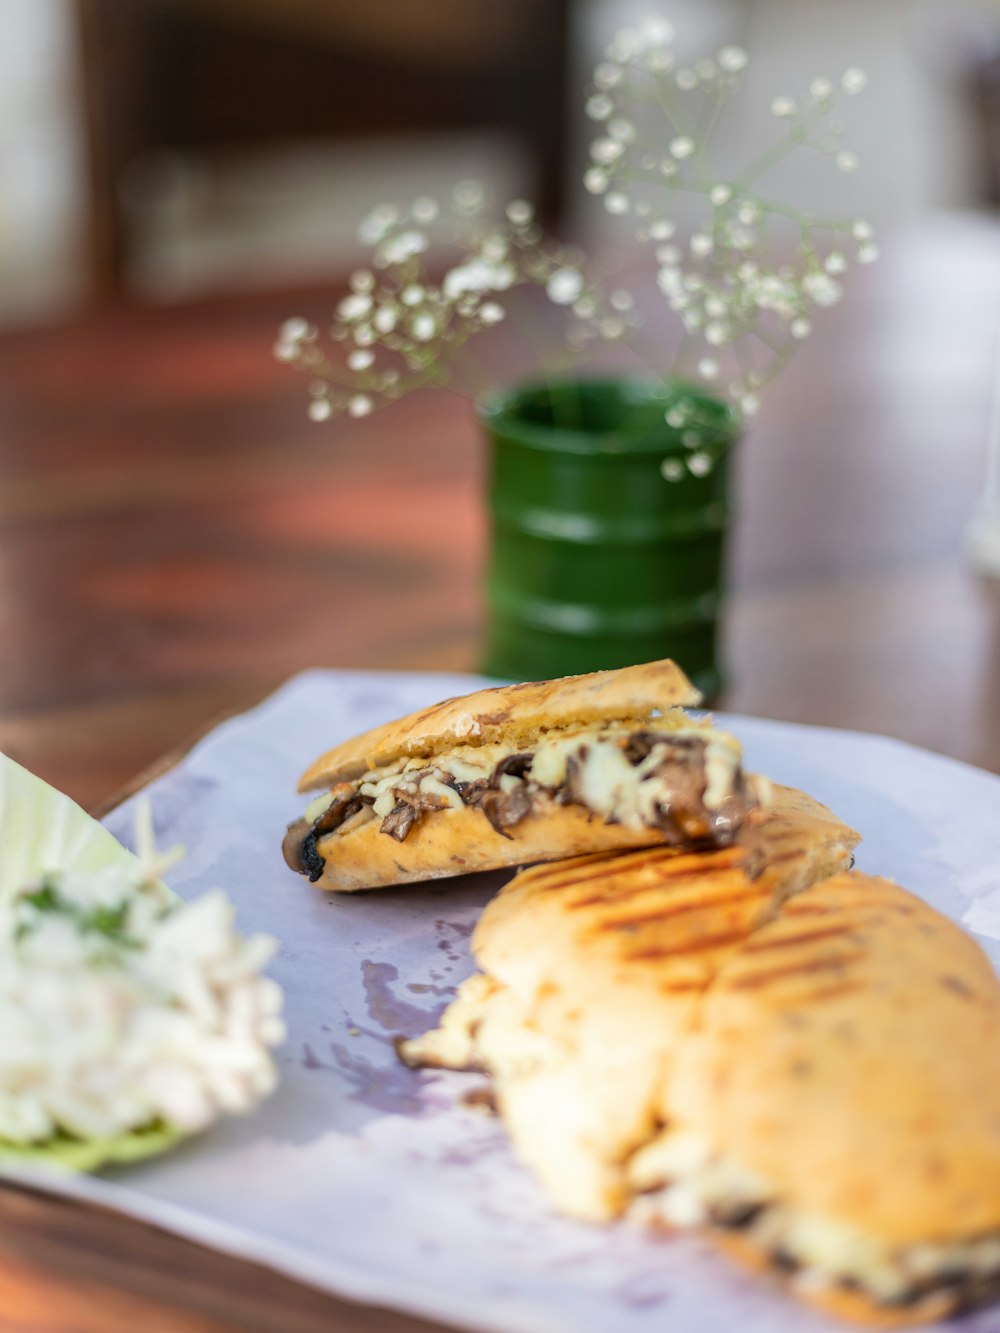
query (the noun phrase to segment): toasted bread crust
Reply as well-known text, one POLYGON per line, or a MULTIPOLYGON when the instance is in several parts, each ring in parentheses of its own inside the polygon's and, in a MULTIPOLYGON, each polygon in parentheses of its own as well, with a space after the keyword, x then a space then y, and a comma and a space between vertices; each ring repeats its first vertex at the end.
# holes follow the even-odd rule
POLYGON ((325 859, 324 873, 315 883, 321 889, 344 892, 411 883, 487 870, 497 870, 591 852, 663 843, 664 833, 655 829, 637 830, 607 823, 578 806, 556 806, 550 803, 546 811, 527 815, 509 830, 509 838, 497 833, 480 810, 470 807, 439 811, 415 824, 402 844, 381 831, 377 817, 346 834, 335 832, 318 841, 317 850, 325 859))
POLYGON ((376 728, 330 749, 309 767, 298 782, 300 793, 354 778, 404 757, 438 755, 459 744, 507 743, 516 748, 542 731, 572 725, 616 721, 647 722, 655 711, 698 704, 701 697, 678 666, 669 659, 631 667, 566 678, 491 688, 447 700, 376 728))
POLYGON ((944 1289, 922 1298, 909 1305, 897 1307, 881 1305, 863 1292, 840 1286, 831 1286, 825 1288, 796 1290, 795 1295, 809 1304, 836 1317, 877 1329, 894 1329, 934 1323, 958 1311, 958 1300, 944 1289))
POLYGON ((767 1254, 744 1235, 714 1231, 706 1233, 714 1245, 753 1273, 769 1276, 782 1288, 816 1308, 842 1319, 871 1328, 888 1330, 930 1323, 947 1317, 956 1311, 958 1304, 957 1297, 947 1291, 939 1291, 906 1306, 885 1306, 859 1290, 839 1285, 819 1287, 794 1283, 794 1279, 778 1270, 767 1254))
POLYGON ((723 963, 701 1008, 698 1033, 678 1051, 666 1104, 680 1123, 697 1124, 720 1154, 770 1181, 780 1199, 901 1247, 926 1241, 953 1242, 1000 1231, 1000 984, 986 955, 961 928, 892 882, 852 872, 826 880, 786 903, 780 914, 723 963))
POLYGON ((870 1327, 889 1329, 936 1321, 991 1296, 1000 1282, 991 1248, 1000 1232, 1000 984, 984 951, 956 925, 895 883, 844 869, 857 835, 805 795, 778 787, 770 807, 753 811, 734 846, 701 854, 651 847, 581 856, 525 870, 486 907, 471 943, 483 972, 466 981, 451 1028, 408 1043, 407 1058, 489 1071, 513 1143, 565 1212, 604 1221, 624 1212, 639 1191, 673 1186, 711 1200, 727 1168, 754 1182, 764 1217, 751 1216, 743 1232, 705 1225, 714 1243, 817 1308, 870 1327), (629 1169, 661 1133, 683 1154, 685 1133, 708 1146, 703 1163, 659 1176, 629 1169))
POLYGON ((490 981, 466 987, 445 1021, 454 1031, 409 1043, 405 1057, 446 1063, 469 1055, 494 1075, 499 1108, 517 1148, 566 1212, 598 1222, 616 1216, 627 1203, 626 1163, 629 1155, 656 1132, 667 1068, 721 959, 791 892, 847 862, 857 836, 821 806, 798 792, 777 788, 771 806, 753 812, 735 847, 695 853, 656 846, 565 860, 527 870, 505 886, 486 909, 473 936, 473 950, 490 981), (461 1040, 466 1019, 476 1031, 461 1040))
POLYGON ((562 974, 591 966, 590 950, 613 956, 615 964, 655 974, 658 985, 665 986, 670 976, 692 980, 708 975, 716 960, 790 895, 821 877, 843 869, 860 836, 818 802, 796 790, 775 785, 769 805, 752 810, 733 848, 701 852, 650 845, 632 855, 583 856, 525 870, 487 905, 472 937, 475 954, 485 970, 504 979, 507 959, 517 957, 519 972, 537 955, 540 984, 545 968, 556 966, 553 950, 562 951, 562 974), (704 947, 672 952, 684 937, 704 947), (676 911, 682 901, 697 909, 680 916, 676 911))

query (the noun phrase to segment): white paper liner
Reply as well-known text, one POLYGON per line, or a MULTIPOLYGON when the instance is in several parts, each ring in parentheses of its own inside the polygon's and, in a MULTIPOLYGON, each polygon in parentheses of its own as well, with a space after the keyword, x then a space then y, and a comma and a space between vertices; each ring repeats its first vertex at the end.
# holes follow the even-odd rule
MULTIPOLYGON (((283 942, 270 971, 285 988, 289 1037, 280 1054, 280 1091, 246 1120, 230 1120, 165 1157, 95 1178, 62 1178, 37 1169, 7 1172, 60 1193, 110 1206, 211 1246, 263 1263, 348 1298, 396 1307, 472 1330, 537 1333, 770 1333, 777 1329, 826 1330, 836 1326, 723 1259, 696 1238, 657 1239, 626 1225, 594 1227, 560 1218, 510 1150, 500 1124, 462 1104, 470 1076, 410 1072, 397 1063, 390 1040, 430 1028, 460 980, 472 970, 467 939, 482 907, 506 876, 492 875, 351 896, 328 897, 286 868, 279 852, 284 826, 302 812, 295 779, 319 751, 361 730, 482 683, 474 677, 318 671, 297 676, 257 709, 223 724, 150 788, 159 844, 185 843, 189 855, 169 878, 185 898, 221 885, 237 903, 243 931, 269 930, 283 942)), ((733 717, 719 718, 744 741, 748 766, 811 793, 864 833, 858 867, 892 877, 977 933, 995 965, 1000 958, 1000 778, 884 738, 733 717)), ((108 826, 127 844, 131 839, 134 799, 108 817, 108 826)), ((964 1333, 1000 1330, 1000 1310, 963 1320, 964 1333)))

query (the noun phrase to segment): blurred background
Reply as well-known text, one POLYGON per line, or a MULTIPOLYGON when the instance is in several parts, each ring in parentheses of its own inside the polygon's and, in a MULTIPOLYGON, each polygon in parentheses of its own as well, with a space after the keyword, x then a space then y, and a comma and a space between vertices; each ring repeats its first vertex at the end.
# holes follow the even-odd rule
MULTIPOLYGON (((589 75, 615 30, 652 12, 673 21, 681 60, 737 43, 752 55, 738 113, 725 117, 721 156, 745 161, 776 137, 770 100, 857 65, 869 75, 867 91, 844 101, 845 139, 862 168, 845 176, 822 154, 796 154, 780 187, 816 213, 870 219, 883 257, 849 273, 843 305, 817 312, 814 332, 770 393, 734 460, 738 520, 730 547, 723 649, 731 671, 724 706, 751 714, 886 732, 1000 770, 1000 580, 978 580, 967 555, 970 517, 987 511, 1000 568, 1000 442, 989 505, 983 505, 1000 302, 1000 0, 327 0, 0 0, 0 737, 0 747, 93 807, 151 761, 306 666, 476 670, 482 661, 487 455, 468 399, 430 390, 362 419, 309 420, 307 382, 271 354, 279 324, 296 315, 323 326, 361 257, 357 223, 377 202, 446 194, 459 178, 478 177, 499 200, 529 197, 552 232, 609 252, 629 230, 579 184, 595 129, 582 112, 589 75)), ((533 342, 508 319, 488 343, 492 383, 505 383, 533 342)), ((658 359, 678 325, 666 309, 650 340, 658 359)))
MULTIPOLYGON (((3 0, 4 40, 0 47, 0 323, 49 320, 97 297, 168 301, 343 275, 356 262, 356 221, 372 202, 438 191, 472 173, 503 198, 529 194, 562 230, 599 244, 612 219, 577 186, 588 134, 581 96, 589 71, 615 28, 653 7, 628 0, 510 0, 486 6, 455 0, 158 0, 3 0)), ((957 0, 674 0, 656 7, 671 17, 692 54, 737 41, 752 52, 749 96, 801 89, 812 75, 861 64, 872 81, 863 118, 864 211, 885 236, 931 210, 994 207, 1000 195, 1000 4, 957 0)), ((812 206, 821 211, 844 183, 829 171, 812 206)))

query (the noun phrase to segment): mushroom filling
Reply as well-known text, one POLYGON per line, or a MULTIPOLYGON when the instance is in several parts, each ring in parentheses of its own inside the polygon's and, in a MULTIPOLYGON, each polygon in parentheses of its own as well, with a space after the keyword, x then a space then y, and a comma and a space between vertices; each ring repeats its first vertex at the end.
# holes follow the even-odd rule
POLYGON ((376 817, 382 833, 402 842, 422 819, 448 809, 476 808, 497 833, 510 838, 509 830, 532 812, 556 805, 576 805, 610 823, 661 830, 667 842, 723 846, 731 843, 750 809, 759 802, 754 784, 741 773, 739 746, 725 735, 702 728, 654 731, 612 725, 593 729, 550 733, 531 751, 513 752, 500 745, 462 746, 434 758, 409 758, 369 772, 356 781, 341 784, 309 805, 304 819, 290 826, 284 843, 287 863, 316 881, 322 875, 325 862, 316 842, 337 831, 345 835, 376 817))
POLYGON ((628 1170, 632 1185, 643 1192, 633 1201, 628 1216, 637 1221, 681 1228, 705 1226, 721 1230, 738 1231, 804 1290, 838 1286, 862 1292, 883 1306, 909 1307, 938 1291, 948 1291, 960 1309, 972 1308, 995 1296, 1000 1285, 1000 1237, 997 1233, 960 1240, 893 1246, 856 1228, 779 1199, 766 1181, 733 1162, 714 1156, 707 1141, 695 1131, 678 1131, 661 1136, 634 1155, 628 1170))

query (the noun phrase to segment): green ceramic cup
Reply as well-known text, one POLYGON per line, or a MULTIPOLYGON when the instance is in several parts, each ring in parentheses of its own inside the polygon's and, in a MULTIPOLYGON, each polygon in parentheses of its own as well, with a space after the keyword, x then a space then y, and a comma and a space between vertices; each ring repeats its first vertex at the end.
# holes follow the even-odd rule
POLYGON ((484 672, 506 679, 543 679, 670 657, 677 661, 709 700, 719 695, 722 683, 717 640, 729 508, 728 455, 740 428, 737 416, 725 403, 682 383, 608 378, 531 384, 491 396, 479 409, 491 446, 489 493, 493 536, 486 587, 488 614, 484 672), (680 480, 664 478, 663 465, 680 480))

